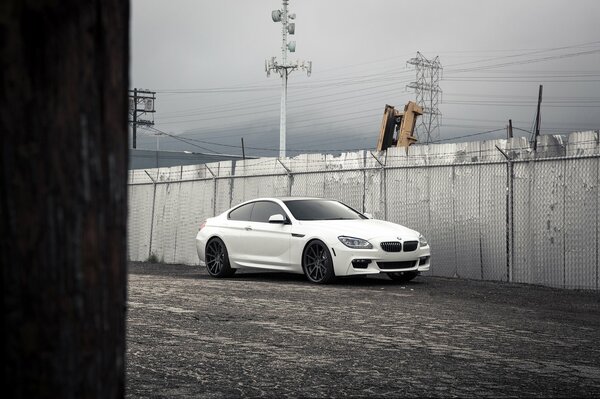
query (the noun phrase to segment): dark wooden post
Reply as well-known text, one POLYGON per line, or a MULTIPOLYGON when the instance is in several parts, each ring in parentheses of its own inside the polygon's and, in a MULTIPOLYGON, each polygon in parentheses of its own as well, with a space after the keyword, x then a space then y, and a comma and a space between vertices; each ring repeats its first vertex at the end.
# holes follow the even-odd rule
POLYGON ((3 393, 10 398, 49 397, 58 398, 124 397, 125 342, 127 175, 127 107, 129 36, 129 2, 121 0, 3 0, 0 9, 0 258, 2 274, 3 393))

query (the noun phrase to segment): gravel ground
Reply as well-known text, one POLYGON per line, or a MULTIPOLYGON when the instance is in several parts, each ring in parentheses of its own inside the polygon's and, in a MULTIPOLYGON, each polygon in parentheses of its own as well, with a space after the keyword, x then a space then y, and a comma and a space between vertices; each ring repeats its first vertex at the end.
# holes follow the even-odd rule
POLYGON ((428 277, 419 277, 409 284, 398 284, 384 277, 357 279, 340 279, 331 285, 321 286, 310 284, 300 275, 242 272, 229 279, 210 279, 204 268, 180 265, 130 263, 127 348, 127 394, 128 398, 147 397, 397 397, 401 396, 456 397, 600 397, 600 294, 514 284, 428 277))

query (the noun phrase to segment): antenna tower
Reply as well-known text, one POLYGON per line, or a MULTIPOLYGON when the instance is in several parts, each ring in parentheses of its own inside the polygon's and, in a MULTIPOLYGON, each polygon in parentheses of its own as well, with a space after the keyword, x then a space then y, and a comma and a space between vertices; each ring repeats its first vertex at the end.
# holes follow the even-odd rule
POLYGON ((441 101, 441 97, 442 91, 439 85, 443 69, 437 55, 433 60, 429 60, 418 51, 416 57, 407 61, 407 64, 414 65, 416 72, 416 81, 406 86, 415 90, 416 96, 416 103, 423 108, 423 114, 420 119, 420 123, 416 126, 415 135, 421 142, 430 143, 439 137, 439 130, 441 115, 438 106, 441 101))
POLYGON ((296 15, 292 13, 288 13, 288 6, 289 0, 283 0, 283 6, 281 10, 273 10, 271 14, 273 22, 282 22, 282 37, 281 58, 280 62, 274 57, 265 61, 265 70, 268 78, 272 70, 277 72, 282 79, 281 107, 280 124, 280 148, 279 157, 282 158, 286 156, 286 123, 287 89, 287 82, 289 74, 295 70, 301 69, 306 71, 309 77, 312 69, 312 61, 302 61, 288 62, 287 57, 287 52, 295 52, 297 42, 293 41, 288 42, 287 35, 291 35, 295 34, 295 22, 288 22, 295 19, 296 15))

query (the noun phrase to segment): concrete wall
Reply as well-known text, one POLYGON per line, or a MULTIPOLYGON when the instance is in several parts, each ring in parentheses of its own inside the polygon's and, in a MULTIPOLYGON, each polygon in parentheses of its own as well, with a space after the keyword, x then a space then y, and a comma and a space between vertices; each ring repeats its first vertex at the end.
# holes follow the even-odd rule
POLYGON ((141 149, 130 149, 129 154, 129 169, 143 169, 167 167, 186 165, 194 165, 225 160, 237 160, 242 158, 241 156, 224 154, 200 153, 193 152, 167 151, 160 151, 141 149))
POLYGON ((357 152, 340 155, 306 154, 284 159, 264 158, 242 161, 225 161, 201 165, 131 171, 129 185, 130 210, 129 219, 129 257, 133 260, 145 260, 152 253, 165 262, 197 264, 194 239, 201 221, 246 200, 271 196, 312 196, 338 199, 359 210, 371 213, 376 217, 409 226, 423 233, 432 244, 432 275, 541 284, 549 286, 598 290, 599 254, 600 161, 597 132, 571 133, 565 143, 561 136, 541 136, 536 155, 525 140, 518 139, 410 147, 408 154, 402 149, 392 148, 385 153, 357 152))

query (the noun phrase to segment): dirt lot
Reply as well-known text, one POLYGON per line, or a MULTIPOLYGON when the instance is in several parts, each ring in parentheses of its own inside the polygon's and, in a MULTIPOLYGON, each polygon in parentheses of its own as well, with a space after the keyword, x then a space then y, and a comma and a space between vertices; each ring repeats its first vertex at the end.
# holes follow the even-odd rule
POLYGON ((302 276, 264 273, 241 273, 228 280, 211 279, 201 267, 130 263, 128 316, 127 397, 324 397, 474 396, 509 397, 600 397, 600 294, 512 284, 427 277, 419 277, 409 284, 398 284, 384 277, 361 279, 341 279, 330 286, 309 285, 302 276))

